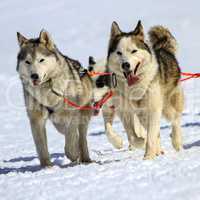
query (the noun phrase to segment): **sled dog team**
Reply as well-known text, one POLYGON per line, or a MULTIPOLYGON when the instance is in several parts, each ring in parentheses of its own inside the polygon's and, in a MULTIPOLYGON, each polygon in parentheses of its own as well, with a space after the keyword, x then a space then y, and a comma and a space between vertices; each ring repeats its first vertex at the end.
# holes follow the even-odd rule
POLYGON ((123 32, 115 21, 112 24, 106 59, 96 62, 94 58, 90 57, 88 70, 85 70, 78 61, 70 58, 61 53, 47 31, 42 30, 38 38, 28 39, 21 34, 17 33, 18 41, 20 49, 18 55, 17 70, 22 83, 26 108, 30 123, 33 137, 40 163, 43 167, 52 165, 48 150, 46 130, 46 123, 49 118, 57 130, 65 136, 65 154, 72 162, 83 163, 91 162, 88 149, 87 138, 88 125, 91 118, 94 113, 93 109, 78 109, 64 102, 64 98, 77 105, 82 106, 91 106, 98 102, 111 90, 114 95, 102 107, 106 135, 110 143, 117 148, 122 148, 123 144, 122 138, 113 130, 112 125, 115 116, 119 117, 125 129, 129 144, 129 149, 140 148, 145 148, 144 159, 153 159, 157 156, 163 153, 160 141, 160 121, 163 115, 171 124, 172 128, 171 139, 172 145, 177 152, 182 149, 182 138, 180 122, 184 106, 184 99, 183 90, 179 82, 181 73, 176 56, 176 40, 167 28, 160 26, 155 26, 150 29, 146 37, 140 20, 135 28, 129 32, 123 32), (89 76, 91 72, 109 72, 110 75, 89 76))

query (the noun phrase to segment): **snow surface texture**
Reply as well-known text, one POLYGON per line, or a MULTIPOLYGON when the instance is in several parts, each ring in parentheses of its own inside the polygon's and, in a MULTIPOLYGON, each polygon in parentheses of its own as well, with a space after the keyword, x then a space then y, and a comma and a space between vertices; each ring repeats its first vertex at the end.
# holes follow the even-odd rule
POLYGON ((171 146, 169 135, 171 130, 168 123, 162 121, 161 134, 162 145, 165 151, 165 155, 159 157, 152 161, 142 161, 144 151, 138 150, 133 152, 127 151, 127 140, 123 129, 119 120, 115 120, 114 127, 123 137, 126 141, 124 149, 119 151, 112 148, 105 137, 102 118, 101 116, 93 118, 90 127, 88 136, 91 158, 97 161, 101 161, 101 164, 70 166, 63 153, 64 139, 62 135, 58 134, 49 122, 48 127, 48 137, 49 149, 55 166, 50 169, 41 169, 36 155, 28 121, 23 104, 22 89, 15 72, 17 48, 16 31, 19 31, 28 37, 37 36, 43 27, 51 33, 57 45, 62 52, 80 60, 86 67, 89 54, 98 58, 105 57, 111 22, 116 19, 124 30, 129 30, 134 27, 138 19, 142 19, 146 32, 151 25, 162 24, 170 28, 179 42, 179 60, 183 71, 198 72, 200 43, 199 38, 200 31, 199 22, 199 1, 160 1, 156 0, 142 1, 123 1, 111 0, 91 1, 65 0, 54 1, 44 0, 40 1, 10 0, 0 0, 0 22, 1 32, 0 42, 1 46, 0 51, 0 82, 1 86, 0 91, 1 96, 0 103, 0 118, 1 122, 0 133, 0 200, 30 200, 35 199, 39 200, 76 199, 106 200, 117 199, 136 199, 193 200, 200 199, 200 96, 199 92, 200 80, 194 80, 183 83, 185 90, 186 106, 182 121, 184 144, 184 148, 180 153, 176 153, 171 146))

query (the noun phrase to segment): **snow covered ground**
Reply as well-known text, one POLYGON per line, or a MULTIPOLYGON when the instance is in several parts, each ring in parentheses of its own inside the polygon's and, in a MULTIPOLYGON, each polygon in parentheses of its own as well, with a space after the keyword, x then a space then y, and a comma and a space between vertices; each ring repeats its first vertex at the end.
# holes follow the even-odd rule
POLYGON ((95 117, 91 122, 88 137, 91 157, 102 164, 95 163, 88 165, 71 166, 63 154, 64 140, 63 136, 57 133, 51 124, 48 124, 48 137, 49 149, 55 166, 50 169, 41 169, 35 151, 28 122, 23 104, 22 91, 15 71, 17 50, 16 31, 20 31, 28 37, 36 36, 43 27, 51 33, 61 51, 72 57, 80 60, 86 66, 89 54, 99 58, 105 56, 110 25, 113 20, 118 20, 124 30, 129 30, 134 27, 138 19, 142 19, 146 30, 154 24, 164 24, 172 30, 179 41, 180 49, 178 57, 184 71, 198 72, 200 43, 199 38, 200 31, 199 22, 199 1, 192 0, 187 2, 181 1, 164 1, 152 0, 135 2, 131 0, 123 1, 107 0, 95 1, 65 0, 54 1, 44 0, 40 1, 10 0, 0 0, 0 22, 1 30, 0 45, 0 85, 0 119, 1 123, 0 130, 0 200, 30 200, 34 199, 41 200, 55 200, 65 199, 69 200, 88 199, 97 200, 118 199, 122 200, 127 199, 143 200, 147 199, 178 200, 193 200, 200 199, 200 95, 199 91, 200 80, 194 80, 183 83, 186 99, 186 106, 182 121, 184 144, 184 149, 179 153, 174 152, 171 145, 169 136, 170 130, 169 124, 163 121, 161 128, 161 141, 166 154, 157 158, 153 161, 142 161, 144 151, 138 150, 133 152, 127 151, 127 140, 119 119, 115 121, 114 128, 123 136, 126 143, 123 150, 115 150, 108 142, 104 134, 103 122, 101 116, 95 117))

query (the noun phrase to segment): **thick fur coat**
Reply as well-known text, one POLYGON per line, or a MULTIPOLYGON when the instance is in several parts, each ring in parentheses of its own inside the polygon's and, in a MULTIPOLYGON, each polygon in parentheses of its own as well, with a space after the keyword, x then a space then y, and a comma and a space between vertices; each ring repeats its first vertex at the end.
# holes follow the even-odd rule
POLYGON ((25 103, 37 152, 39 157, 41 166, 48 166, 52 165, 48 150, 46 130, 46 123, 48 119, 52 122, 56 129, 65 136, 65 154, 71 161, 82 162, 90 162, 89 154, 86 136, 89 122, 92 112, 89 110, 78 110, 64 103, 63 99, 66 98, 81 106, 90 105, 91 103, 93 87, 92 81, 87 74, 83 77, 79 77, 79 68, 81 67, 78 61, 69 58, 63 55, 57 48, 49 34, 45 31, 41 31, 39 38, 33 39, 27 39, 18 32, 18 40, 20 48, 18 56, 17 70, 21 79, 24 93, 25 103))
MULTIPOLYGON (((105 121, 106 131, 114 133, 111 126, 115 113, 119 116, 127 133, 130 149, 134 149, 136 147, 141 147, 145 146, 145 154, 144 159, 153 159, 154 157, 163 153, 160 143, 160 122, 162 115, 172 123, 172 132, 171 137, 173 146, 178 152, 182 147, 182 139, 180 122, 182 113, 184 106, 184 102, 183 91, 179 81, 180 80, 181 72, 175 55, 176 53, 176 41, 168 29, 161 26, 155 26, 148 31, 149 38, 148 42, 145 38, 143 27, 140 21, 132 32, 122 32, 116 22, 113 22, 112 26, 106 65, 106 71, 113 72, 116 74, 117 80, 117 86, 114 88, 111 87, 115 95, 111 103, 115 106, 115 111, 105 106, 103 112, 105 121)), ((114 146, 121 147, 121 139, 111 141, 114 146)))

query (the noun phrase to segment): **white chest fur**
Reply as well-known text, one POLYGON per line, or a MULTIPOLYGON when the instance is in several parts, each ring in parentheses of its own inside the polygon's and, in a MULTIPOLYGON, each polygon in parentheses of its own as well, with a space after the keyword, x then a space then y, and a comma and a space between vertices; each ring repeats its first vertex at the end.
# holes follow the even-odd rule
POLYGON ((32 97, 33 97, 41 104, 47 107, 54 107, 59 104, 62 100, 62 97, 60 97, 54 93, 52 91, 51 87, 38 87, 26 86, 25 88, 29 93, 32 97))

